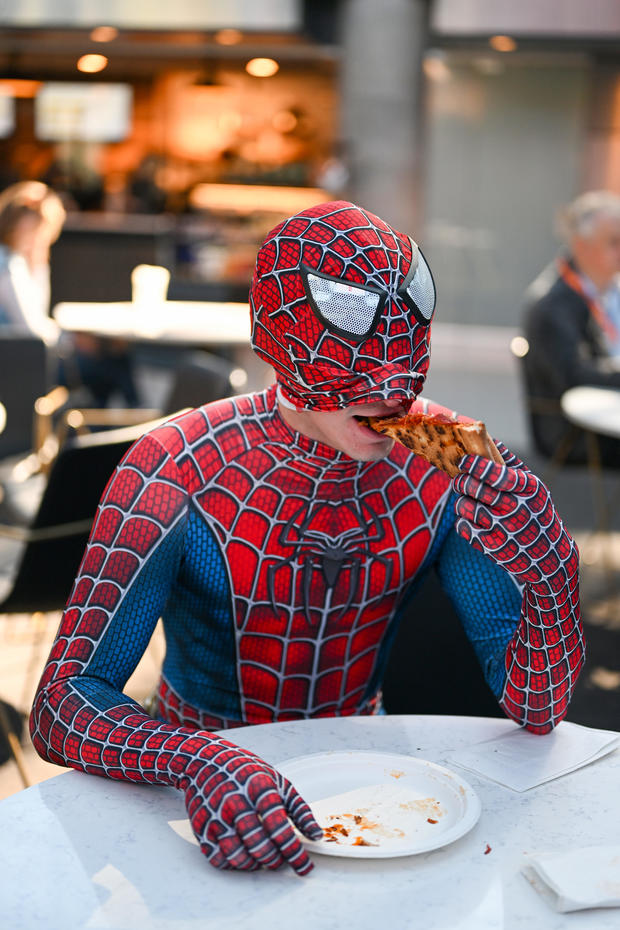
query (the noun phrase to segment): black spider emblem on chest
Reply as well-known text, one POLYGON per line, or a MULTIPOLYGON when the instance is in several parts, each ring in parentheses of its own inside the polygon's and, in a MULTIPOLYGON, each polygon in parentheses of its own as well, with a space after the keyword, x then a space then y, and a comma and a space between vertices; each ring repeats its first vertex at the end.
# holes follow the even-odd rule
MULTIPOLYGON (((344 569, 350 569, 346 597, 336 617, 340 617, 350 608, 358 591, 363 564, 369 559, 381 563, 385 569, 384 592, 391 582, 393 566, 391 560, 371 549, 371 543, 380 542, 385 536, 385 530, 377 516, 371 511, 365 516, 361 508, 350 503, 336 505, 322 502, 308 509, 304 518, 298 523, 307 505, 302 503, 283 526, 278 540, 283 547, 292 547, 290 555, 268 567, 267 576, 268 593, 274 611, 278 610, 275 590, 277 573, 284 567, 301 566, 303 607, 308 622, 312 623, 310 617, 311 593, 318 577, 322 579, 326 593, 334 590, 344 569)), ((294 600, 294 591, 289 596, 294 600)))

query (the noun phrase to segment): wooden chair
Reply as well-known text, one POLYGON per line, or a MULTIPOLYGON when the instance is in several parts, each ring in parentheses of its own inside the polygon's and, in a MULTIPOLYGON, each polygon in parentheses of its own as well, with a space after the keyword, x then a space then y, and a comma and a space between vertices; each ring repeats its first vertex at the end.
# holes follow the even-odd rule
POLYGON ((58 389, 37 401, 36 434, 33 467, 46 469, 48 461, 52 459, 60 446, 70 434, 84 435, 94 430, 103 430, 138 424, 147 419, 170 416, 182 409, 197 407, 209 402, 233 395, 247 384, 247 372, 224 358, 205 351, 198 351, 190 354, 183 359, 177 369, 168 394, 161 408, 118 409, 114 408, 95 409, 70 406, 58 393, 58 389), (66 407, 58 416, 59 404, 66 407))
POLYGON ((549 463, 542 478, 549 485, 562 467, 569 462, 570 453, 584 438, 583 430, 567 422, 565 429, 550 443, 548 431, 545 427, 545 417, 547 423, 555 425, 560 419, 564 419, 560 399, 540 396, 532 381, 529 363, 529 344, 523 339, 511 345, 511 351, 518 363, 521 379, 522 394, 525 406, 530 434, 535 450, 546 459, 549 463))

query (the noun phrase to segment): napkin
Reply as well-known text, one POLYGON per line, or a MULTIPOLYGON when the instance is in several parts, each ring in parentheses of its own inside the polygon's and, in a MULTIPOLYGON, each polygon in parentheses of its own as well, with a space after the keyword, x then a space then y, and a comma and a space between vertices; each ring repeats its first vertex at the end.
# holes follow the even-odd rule
POLYGON ((613 731, 595 729, 563 721, 551 733, 541 736, 520 728, 512 730, 506 734, 450 753, 445 757, 449 761, 518 792, 522 792, 573 771, 598 759, 615 749, 620 743, 620 736, 613 731))
POLYGON ((557 910, 563 912, 602 907, 620 907, 620 845, 582 847, 567 852, 531 854, 523 872, 536 890, 548 899, 557 910), (541 888, 535 878, 541 879, 544 884, 541 888))

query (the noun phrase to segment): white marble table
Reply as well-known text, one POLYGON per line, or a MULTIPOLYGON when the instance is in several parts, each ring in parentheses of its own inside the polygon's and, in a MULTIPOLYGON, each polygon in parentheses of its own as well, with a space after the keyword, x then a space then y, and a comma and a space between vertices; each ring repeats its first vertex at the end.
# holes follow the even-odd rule
POLYGON ((83 332, 111 338, 121 338, 129 341, 145 343, 162 343, 205 346, 218 345, 249 345, 250 333, 250 316, 248 303, 196 301, 166 301, 158 303, 122 302, 62 302, 55 305, 51 313, 62 330, 73 332, 83 332))
POLYGON ((578 386, 570 389, 564 393, 561 399, 561 405, 563 413, 570 422, 579 427, 586 430, 615 438, 620 438, 620 390, 609 388, 593 386, 578 386))
MULTIPOLYGON (((618 930, 620 909, 593 910, 568 914, 556 913, 519 872, 528 853, 618 842, 620 750, 591 765, 521 795, 453 766, 478 794, 483 805, 480 820, 468 834, 447 847, 415 856, 376 860, 351 859, 314 855, 316 869, 302 880, 289 871, 245 873, 215 871, 194 847, 169 825, 186 818, 182 794, 173 789, 119 783, 73 772, 62 774, 0 802, 0 831, 3 853, 0 874, 0 926, 22 930, 78 930, 84 928, 119 930, 224 930, 241 927, 251 930, 354 930, 418 930, 618 930)), ((235 730, 234 740, 276 764, 298 755, 334 749, 362 749, 403 753, 444 764, 446 752, 504 733, 515 725, 507 720, 424 716, 397 716, 314 720, 235 730)))

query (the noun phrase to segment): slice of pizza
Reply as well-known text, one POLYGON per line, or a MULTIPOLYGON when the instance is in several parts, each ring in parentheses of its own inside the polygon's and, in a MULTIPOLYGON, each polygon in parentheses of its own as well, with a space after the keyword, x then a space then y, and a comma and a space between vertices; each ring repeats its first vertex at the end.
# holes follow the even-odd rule
POLYGON ((466 454, 480 455, 500 464, 505 463, 481 420, 465 422, 451 418, 444 413, 435 413, 413 412, 400 417, 369 417, 364 419, 371 428, 396 440, 418 455, 424 458, 453 477, 459 473, 458 462, 466 454))

